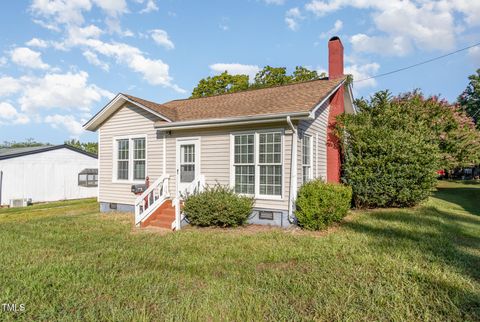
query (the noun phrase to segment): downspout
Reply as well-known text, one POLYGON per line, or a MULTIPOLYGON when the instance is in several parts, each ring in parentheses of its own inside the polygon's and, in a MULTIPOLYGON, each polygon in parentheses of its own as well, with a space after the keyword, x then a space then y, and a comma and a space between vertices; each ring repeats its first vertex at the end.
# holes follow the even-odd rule
POLYGON ((290 186, 289 193, 288 216, 288 220, 291 224, 295 223, 295 218, 293 217, 294 203, 296 198, 297 190, 297 146, 298 134, 291 120, 290 116, 287 116, 287 122, 289 126, 292 131, 291 156, 290 165, 290 186))

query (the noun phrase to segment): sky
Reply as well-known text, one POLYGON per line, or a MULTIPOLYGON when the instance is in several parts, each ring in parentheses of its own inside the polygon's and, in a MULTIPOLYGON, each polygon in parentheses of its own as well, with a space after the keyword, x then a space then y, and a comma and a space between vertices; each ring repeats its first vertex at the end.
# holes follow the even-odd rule
POLYGON ((203 0, 35 0, 31 1, 3 1, 0 9, 0 141, 22 141, 29 138, 54 144, 73 138, 83 141, 97 141, 97 134, 83 130, 82 125, 120 91, 160 103, 175 99, 188 97, 200 79, 223 72, 253 75, 264 66, 286 67, 290 73, 297 65, 320 71, 327 71, 327 43, 330 36, 339 35, 345 48, 345 72, 354 75, 354 97, 367 97, 379 90, 388 89, 395 94, 419 88, 427 95, 439 95, 453 102, 468 84, 468 78, 480 65, 480 45, 440 60, 388 76, 361 81, 366 78, 407 66, 469 46, 480 41, 480 0, 203 0))

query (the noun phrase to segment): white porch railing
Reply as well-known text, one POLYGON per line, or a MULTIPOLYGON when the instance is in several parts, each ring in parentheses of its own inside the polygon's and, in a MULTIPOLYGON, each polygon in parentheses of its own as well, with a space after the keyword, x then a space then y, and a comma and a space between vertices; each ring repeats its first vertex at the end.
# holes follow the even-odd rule
POLYGON ((163 175, 150 185, 140 196, 136 198, 135 203, 135 225, 139 226, 141 222, 149 217, 153 212, 156 209, 162 204, 170 197, 168 189, 169 179, 169 175, 163 175))
POLYGON ((199 193, 203 191, 205 184, 205 175, 200 175, 192 181, 189 186, 180 193, 178 191, 176 197, 173 201, 173 205, 175 208, 175 220, 172 224, 172 230, 181 230, 181 222, 185 216, 181 210, 181 205, 183 200, 190 195, 199 193))

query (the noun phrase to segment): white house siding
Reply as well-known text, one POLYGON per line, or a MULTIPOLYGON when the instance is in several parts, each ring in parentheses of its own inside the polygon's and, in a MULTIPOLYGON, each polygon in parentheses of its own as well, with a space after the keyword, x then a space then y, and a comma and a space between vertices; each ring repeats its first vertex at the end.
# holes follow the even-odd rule
MULTIPOLYGON (((134 205, 135 195, 130 192, 131 183, 120 183, 112 182, 113 156, 113 141, 115 136, 140 135, 147 135, 147 174, 152 182, 163 174, 163 133, 154 129, 153 125, 157 118, 138 108, 132 108, 127 105, 120 109, 103 124, 99 131, 99 188, 99 202, 134 205)), ((166 173, 170 175, 170 192, 174 196, 176 188, 176 138, 199 137, 201 150, 200 171, 206 177, 206 183, 212 185, 218 182, 223 185, 229 185, 231 168, 230 151, 230 133, 238 131, 243 131, 269 129, 277 129, 288 130, 287 121, 274 124, 262 125, 248 125, 191 130, 176 130, 166 137, 166 173)), ((268 200, 260 199, 255 202, 255 207, 279 210, 288 210, 288 199, 290 180, 291 134, 286 132, 283 142, 283 200, 268 200)))
POLYGON ((97 159, 65 148, 62 148, 8 159, 0 160, 0 171, 3 172, 1 204, 5 206, 9 204, 10 199, 31 198, 33 202, 37 202, 52 201, 93 197, 97 196, 97 187, 82 187, 78 186, 78 173, 86 168, 97 168, 98 164, 97 159))
POLYGON ((99 129, 99 201, 111 203, 129 204, 133 205, 136 196, 131 192, 131 188, 132 182, 113 182, 113 145, 114 137, 133 135, 146 135, 147 153, 146 169, 152 183, 163 173, 163 145, 161 139, 157 139, 157 132, 154 128, 154 122, 160 119, 137 107, 132 107, 126 104, 107 120, 99 129))
MULTIPOLYGON (((201 159, 200 163, 201 173, 205 175, 206 183, 210 185, 217 183, 224 185, 230 185, 231 162, 230 157, 230 133, 240 131, 249 131, 271 129, 280 129, 285 130, 287 128, 286 121, 281 123, 264 125, 247 125, 215 128, 196 130, 184 130, 172 131, 172 133, 167 139, 167 173, 171 175, 170 187, 170 191, 174 192, 176 188, 176 144, 177 138, 196 137, 200 137, 201 155, 201 159)), ((288 210, 288 198, 290 179, 291 134, 285 134, 283 142, 283 196, 282 200, 275 200, 257 199, 254 207, 281 210, 288 210)))
POLYGON ((316 110, 315 117, 313 120, 304 120, 300 121, 298 126, 299 130, 298 153, 298 187, 300 187, 302 183, 302 139, 303 133, 312 136, 313 148, 312 173, 314 178, 321 178, 326 181, 327 169, 327 132, 329 108, 329 103, 328 101, 316 110))

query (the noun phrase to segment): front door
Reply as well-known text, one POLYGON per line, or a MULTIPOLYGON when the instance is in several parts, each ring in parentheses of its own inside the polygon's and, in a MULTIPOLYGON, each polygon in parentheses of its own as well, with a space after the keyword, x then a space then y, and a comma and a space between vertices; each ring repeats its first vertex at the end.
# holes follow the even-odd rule
POLYGON ((185 189, 199 176, 200 172, 200 148, 199 139, 177 139, 177 170, 176 168, 177 176, 177 184, 178 190, 181 194, 185 194, 185 189))

